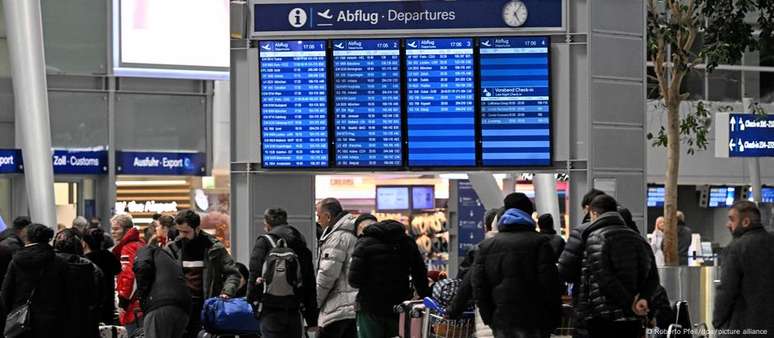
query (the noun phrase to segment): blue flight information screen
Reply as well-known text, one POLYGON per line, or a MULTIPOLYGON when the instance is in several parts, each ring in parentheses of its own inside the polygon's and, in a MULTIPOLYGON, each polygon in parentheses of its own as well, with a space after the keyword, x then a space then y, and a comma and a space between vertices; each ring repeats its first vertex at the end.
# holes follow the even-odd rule
POLYGON ((551 166, 551 144, 549 52, 550 40, 546 37, 510 37, 508 38, 481 38, 480 43, 481 118, 482 138, 482 166, 551 166))
POLYGON ((262 143, 262 167, 267 168, 316 168, 328 166, 328 132, 326 78, 326 41, 261 41, 259 44, 261 109, 262 143))
POLYGON ((333 40, 333 51, 335 119, 335 161, 337 167, 399 167, 403 166, 402 157, 400 45, 399 40, 333 40))
POLYGON ((405 39, 408 95, 407 101, 408 157, 409 166, 418 167, 463 167, 476 165, 475 120, 473 40, 468 38, 440 38, 436 39, 405 39))

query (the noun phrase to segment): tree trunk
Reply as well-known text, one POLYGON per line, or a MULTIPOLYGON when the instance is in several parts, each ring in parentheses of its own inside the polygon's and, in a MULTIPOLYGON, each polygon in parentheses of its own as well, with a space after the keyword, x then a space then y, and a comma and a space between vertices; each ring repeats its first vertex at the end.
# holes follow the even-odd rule
POLYGON ((679 265, 677 234, 677 219, 678 183, 680 159, 680 132, 679 128, 680 112, 680 100, 673 98, 678 96, 672 96, 672 101, 667 103, 667 164, 665 182, 665 193, 664 216, 665 220, 664 237, 662 249, 664 254, 665 262, 666 266, 675 266, 679 265))

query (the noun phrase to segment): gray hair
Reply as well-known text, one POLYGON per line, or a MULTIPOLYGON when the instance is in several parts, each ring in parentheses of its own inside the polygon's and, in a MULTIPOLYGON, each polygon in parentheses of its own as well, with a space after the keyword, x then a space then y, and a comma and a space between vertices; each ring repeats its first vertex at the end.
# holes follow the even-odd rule
POLYGON ((89 222, 86 218, 82 216, 77 216, 72 222, 72 226, 82 232, 85 229, 89 226, 89 222))
POLYGON ((121 227, 123 229, 129 229, 133 227, 134 227, 132 216, 128 214, 118 214, 120 215, 116 215, 111 218, 111 223, 115 223, 121 227))

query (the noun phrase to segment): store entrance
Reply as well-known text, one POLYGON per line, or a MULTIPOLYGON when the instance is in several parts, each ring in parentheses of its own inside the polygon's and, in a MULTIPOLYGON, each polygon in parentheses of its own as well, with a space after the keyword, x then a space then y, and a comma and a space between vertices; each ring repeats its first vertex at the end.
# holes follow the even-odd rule
POLYGON ((88 218, 96 216, 95 191, 95 180, 91 178, 75 177, 62 177, 56 176, 54 185, 55 199, 57 218, 57 225, 70 226, 75 217, 82 216, 88 218))

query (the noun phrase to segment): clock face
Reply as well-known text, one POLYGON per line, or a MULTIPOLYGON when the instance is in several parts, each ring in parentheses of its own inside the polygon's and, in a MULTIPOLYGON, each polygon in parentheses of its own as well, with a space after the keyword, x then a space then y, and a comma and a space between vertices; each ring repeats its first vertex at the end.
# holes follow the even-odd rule
POLYGON ((527 20, 528 16, 528 12, 527 7, 522 1, 518 0, 514 0, 509 2, 504 6, 502 15, 504 21, 508 26, 515 27, 519 27, 523 25, 527 20))

